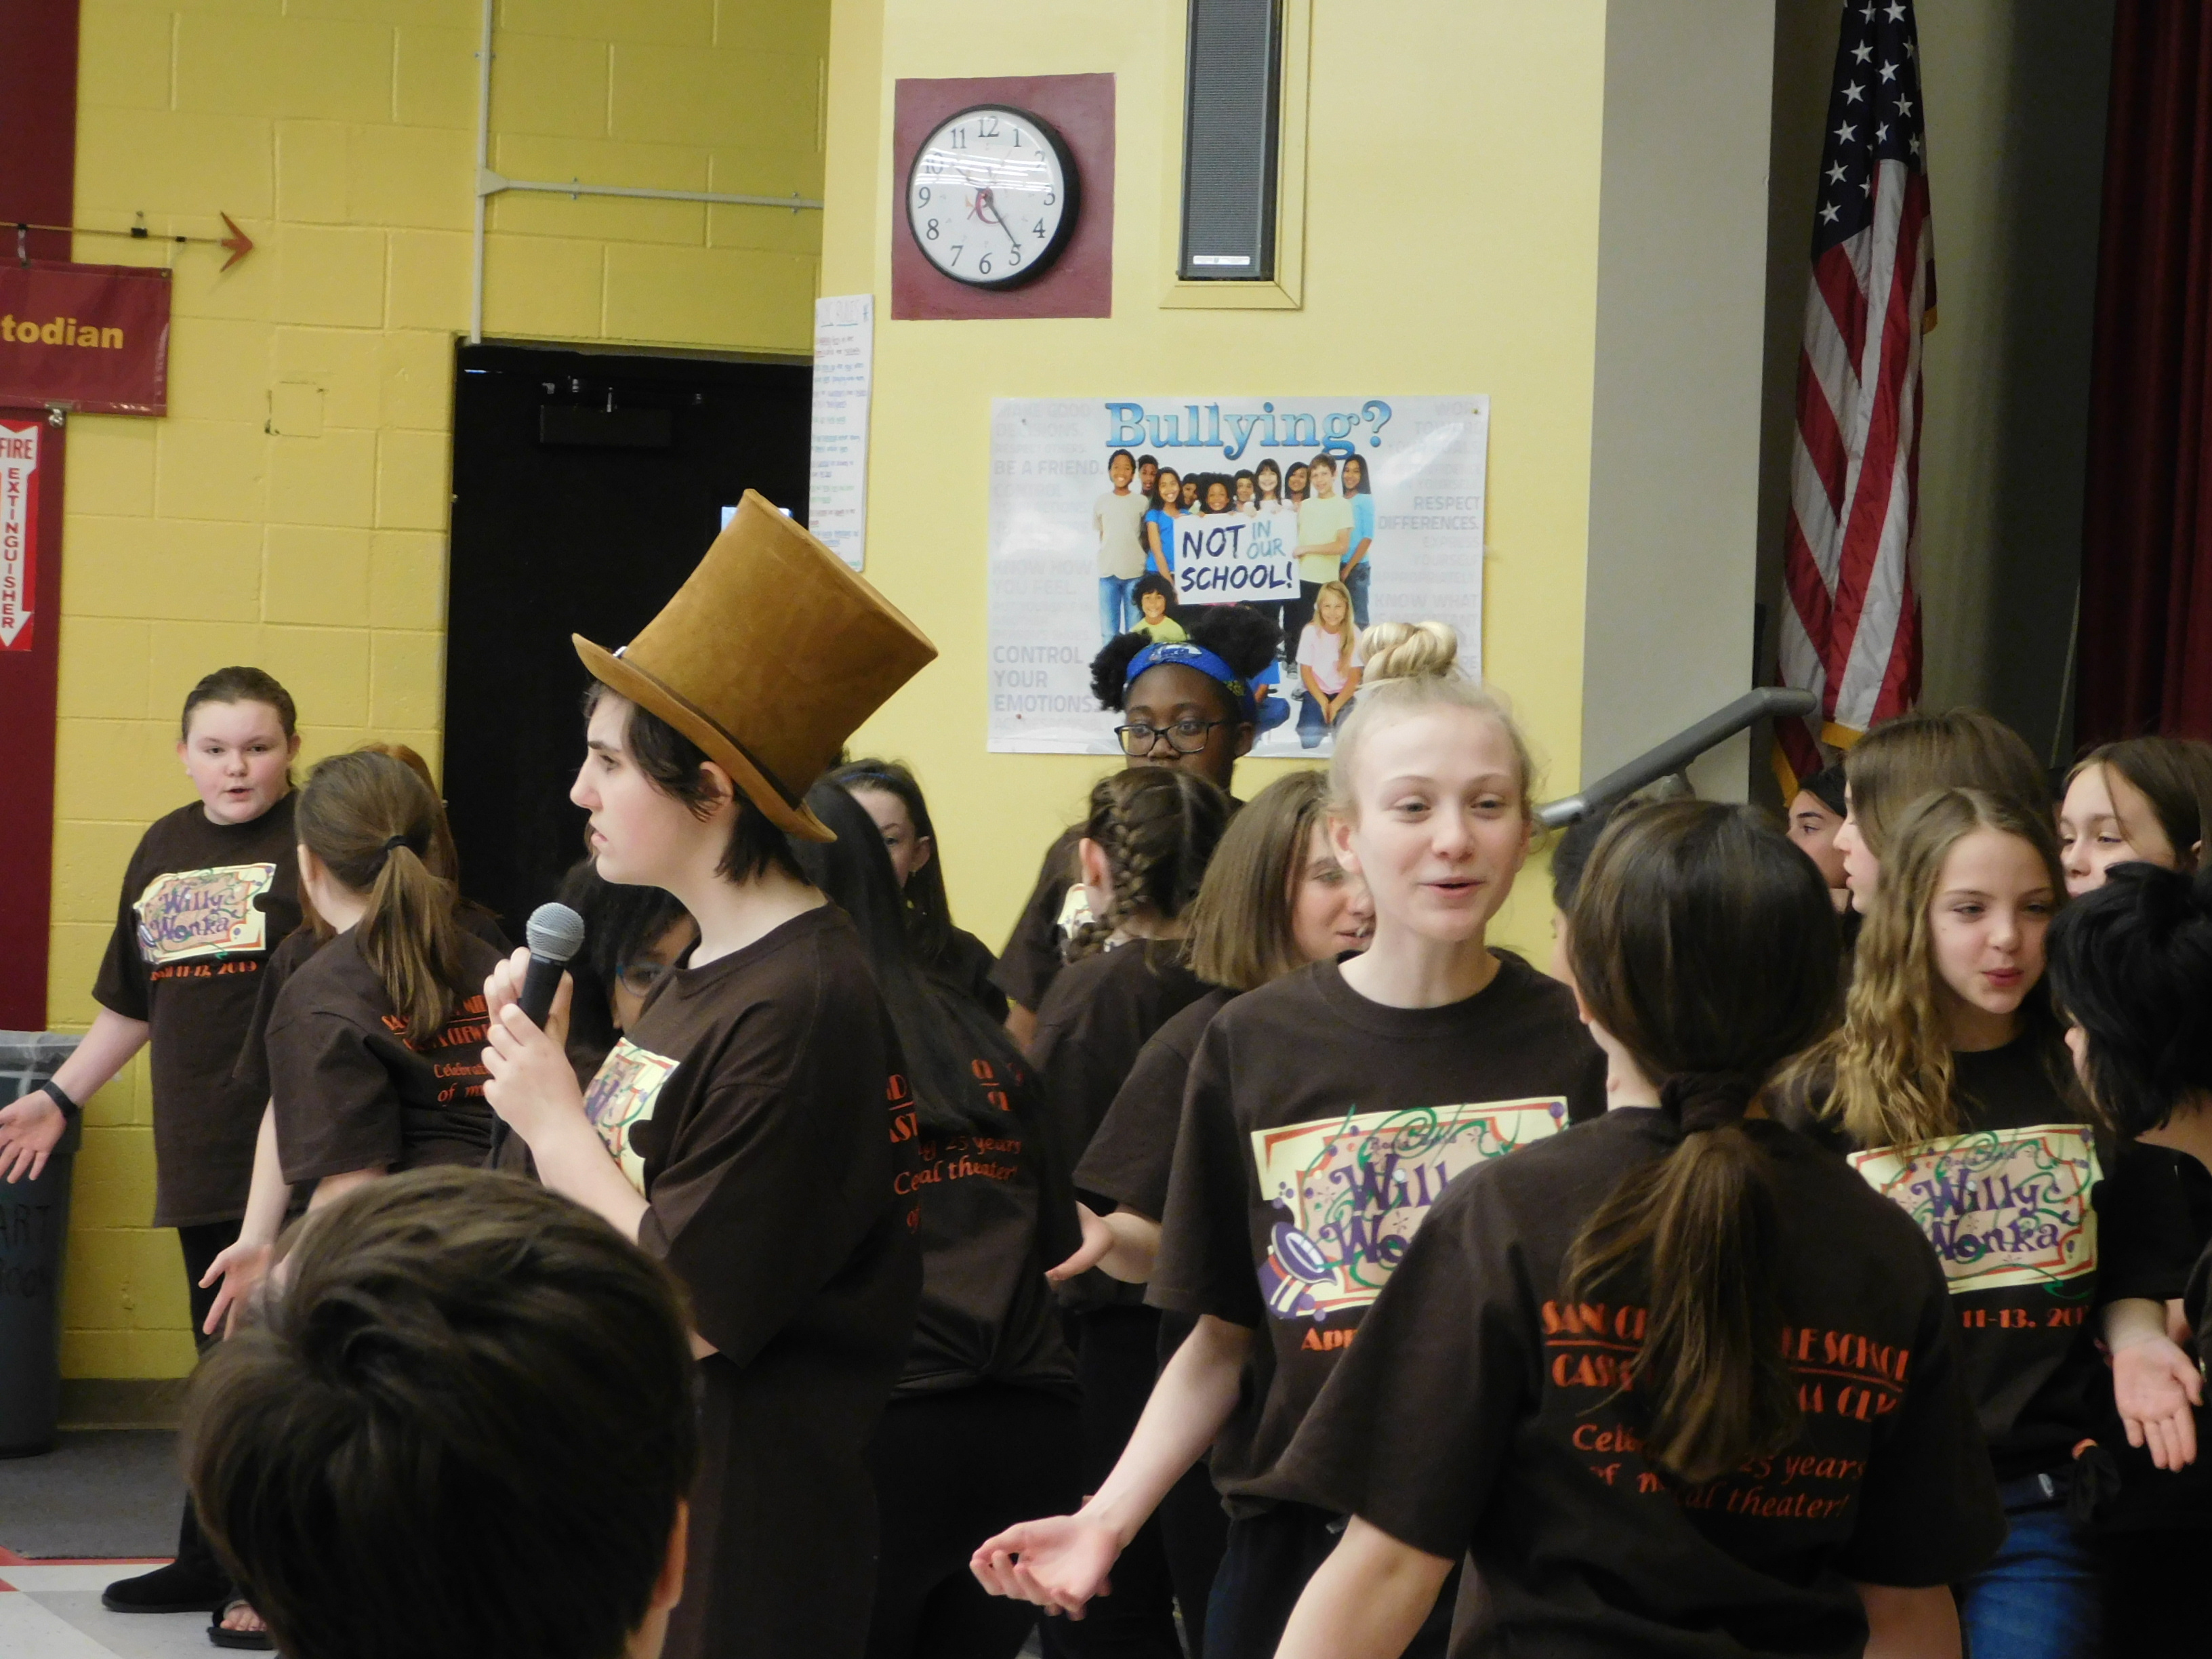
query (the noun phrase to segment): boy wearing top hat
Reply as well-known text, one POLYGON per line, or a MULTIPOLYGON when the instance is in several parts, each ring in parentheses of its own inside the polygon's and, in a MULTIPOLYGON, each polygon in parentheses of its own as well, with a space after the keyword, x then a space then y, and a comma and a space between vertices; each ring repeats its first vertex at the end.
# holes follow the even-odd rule
POLYGON ((666 1646, 672 1659, 744 1652, 767 1659, 842 1659, 862 1652, 872 1588, 876 1504, 861 1454, 906 1351, 921 1284, 910 1204, 892 1190, 915 1127, 888 1018, 851 925, 801 878, 786 837, 833 838, 802 803, 853 729, 936 653, 924 635, 805 530, 752 493, 669 606, 620 653, 574 641, 593 677, 586 757, 570 798, 591 811, 589 843, 603 878, 665 888, 698 921, 700 940, 684 965, 665 977, 583 1094, 562 1050, 565 1001, 543 1031, 514 1006, 526 952, 502 965, 486 987, 492 1017, 487 1099, 529 1146, 544 1182, 596 1211, 672 1267, 688 1291, 702 1385, 701 1474, 692 1500, 690 1564, 666 1646))

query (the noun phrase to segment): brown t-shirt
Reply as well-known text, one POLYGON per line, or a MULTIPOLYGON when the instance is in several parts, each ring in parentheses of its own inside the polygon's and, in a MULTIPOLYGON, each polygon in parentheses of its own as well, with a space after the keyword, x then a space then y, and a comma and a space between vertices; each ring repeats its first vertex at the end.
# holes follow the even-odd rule
POLYGON ((246 824, 216 825, 197 801, 151 824, 133 854, 123 882, 116 925, 93 990, 101 1006, 149 1026, 156 1186, 154 1225, 181 1226, 237 1218, 244 1212, 264 1095, 232 1076, 245 1039, 269 950, 300 926, 293 796, 246 824))
POLYGON ((1188 1071, 1207 1024, 1236 993, 1216 987, 1173 1015, 1147 1040, 1085 1152, 1074 1178, 1079 1194, 1109 1206, 1124 1206, 1157 1222, 1164 1213, 1188 1071))
POLYGON ((1569 1303, 1559 1297, 1560 1263, 1578 1231, 1622 1177, 1669 1152, 1680 1132, 1656 1109, 1624 1109, 1468 1175, 1433 1208, 1282 1461, 1276 1489, 1334 1512, 1356 1514, 1413 1547, 1450 1559, 1470 1553, 1480 1587, 1462 1601, 1452 1659, 1486 1656, 1857 1656, 1867 1633, 1853 1581, 1908 1587, 1954 1583, 1985 1563, 2006 1530, 1961 1366, 1942 1270, 1917 1231, 1833 1158, 1776 1124, 1754 1125, 1779 1188, 1786 1354, 1797 1377, 1802 1429, 1789 1449, 1707 1484, 1686 1486, 1642 1455, 1650 1417, 1620 1369, 1638 1349, 1647 1298, 1632 1279, 1569 1303))
POLYGON ((365 957, 357 928, 339 933, 290 972, 270 1021, 265 1044, 281 1164, 286 1182, 295 1184, 376 1166, 392 1172, 433 1164, 481 1164, 490 1147, 494 1117, 483 1097, 486 1024, 482 983, 501 959, 495 948, 467 933, 459 939, 464 992, 439 1033, 418 1044, 406 1037, 405 1024, 365 957))
POLYGON ((668 1263, 686 1286, 695 1328, 719 1351, 702 1360, 702 1470, 692 1498, 690 1567, 666 1650, 675 1659, 744 1651, 767 1659, 844 1659, 862 1650, 872 1593, 876 1499, 860 1454, 908 1352, 921 1279, 913 1197, 893 1191, 897 1175, 912 1172, 916 1125, 889 1020, 859 939, 841 911, 825 904, 711 963, 667 974, 593 1080, 586 1110, 623 1168, 648 1201, 638 1242, 668 1263))
POLYGON ((991 981, 1015 1002, 1034 1012, 1041 1009, 1047 993, 1065 964, 1063 951, 1068 936, 1064 923, 1073 891, 1079 890, 1077 848, 1083 835, 1080 827, 1066 829, 1046 851, 1034 889, 990 975, 991 981))
MULTIPOLYGON (((1054 981, 1039 1013, 1030 1052, 1042 1079, 1050 1137, 1065 1168, 1078 1164, 1145 1045, 1168 1019, 1208 988, 1182 964, 1181 941, 1130 941, 1073 963, 1054 981)), ((1139 1306, 1144 1299, 1140 1286, 1121 1283, 1095 1269, 1055 1289, 1061 1305, 1074 1310, 1110 1305, 1139 1306)))
POLYGON ((1190 1070, 1149 1300, 1177 1313, 1212 1316, 1258 1331, 1237 1407, 1213 1448, 1212 1473, 1233 1513, 1250 1513, 1280 1495, 1273 1477, 1283 1451, 1427 1212, 1456 1176, 1603 1109, 1605 1061, 1577 1018, 1571 991, 1513 957, 1501 955, 1491 985, 1463 1002, 1425 1010, 1385 1007, 1353 992, 1334 963, 1319 963, 1236 998, 1208 1024, 1190 1070))
POLYGON ((956 988, 996 1024, 1003 1025, 1008 1015, 1008 996, 993 980, 998 960, 979 938, 963 929, 953 926, 948 929, 948 945, 943 958, 930 966, 933 975, 956 988))
MULTIPOLYGON (((234 1079, 267 1099, 270 1086, 266 1044, 267 1031, 278 999, 292 975, 328 940, 317 936, 310 927, 303 926, 283 939, 270 954, 263 969, 247 1034, 234 1071, 234 1079)), ((455 920, 460 929, 493 948, 502 961, 513 949, 491 910, 465 901, 456 910, 455 920)))
POLYGON ((1080 1243, 1066 1165, 1054 1156, 1042 1124, 1042 1101, 1035 1073, 1005 1044, 970 1060, 970 1122, 920 1127, 916 1139, 919 1170, 894 1182, 919 1196, 924 1281, 913 1342, 896 1392, 903 1395, 934 1393, 988 1382, 1027 1387, 1074 1397, 1074 1368, 1045 1270, 1072 1254, 1080 1243))
POLYGON ((1857 1150, 1816 1107, 1823 1091, 1792 1091, 1778 1103, 1777 1116, 1847 1157, 1875 1190, 1892 1199, 1921 1227, 1945 1269, 1960 1328, 1966 1378, 1980 1407, 1982 1428, 2000 1481, 2069 1468, 2075 1443, 2096 1433, 2112 1408, 2110 1370, 2096 1349, 2098 1306, 2124 1296, 2160 1300, 2179 1294, 2187 1271, 2186 1238, 2178 1250, 2165 1237, 2172 1230, 2156 1188, 2136 1179, 2148 1166, 2089 1123, 2063 1087, 2068 1062, 2054 1039, 2030 1035, 1999 1048, 1954 1054, 1960 1133, 1905 1150, 1857 1150))
POLYGON ((1182 940, 1132 940, 1071 963, 1054 981, 1039 1013, 1030 1052, 1045 1086, 1046 1100, 1065 1146, 1078 1158, 1083 1153, 1148 1041, 1171 1017, 1206 994, 1209 988, 1185 966, 1182 940))

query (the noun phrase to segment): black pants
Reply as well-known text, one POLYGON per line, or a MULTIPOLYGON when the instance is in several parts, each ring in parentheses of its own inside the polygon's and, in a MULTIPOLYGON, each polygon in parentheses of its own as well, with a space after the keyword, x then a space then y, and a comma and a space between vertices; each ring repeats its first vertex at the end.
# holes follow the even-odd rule
MULTIPOLYGON (((1208 1622, 1209 1659, 1272 1659, 1300 1594, 1340 1537, 1339 1518, 1309 1506, 1284 1504, 1259 1515, 1233 1518, 1230 1522, 1227 1548, 1216 1579, 1208 1622)), ((1406 1659, 1444 1659, 1461 1573, 1454 1567, 1422 1626, 1404 1650, 1406 1659)))
POLYGON ((2201 1577, 2206 1562, 2212 1558, 2212 1529, 2156 1529, 2106 1534, 2096 1541, 2102 1588, 2102 1652, 2109 1659, 2139 1659, 2147 1655, 2178 1655, 2193 1650, 2205 1638, 2201 1577))
MULTIPOLYGON (((1182 1614, 1184 1638, 1191 1659, 1205 1659, 1206 1625, 1213 1583, 1225 1549, 1229 1520, 1219 1495, 1212 1483, 1207 1461, 1202 1458, 1170 1488, 1156 1511, 1176 1604, 1182 1614)), ((1162 1372, 1197 1323, 1194 1316, 1164 1310, 1160 1322, 1158 1370, 1162 1372)))
MULTIPOLYGON (((216 1256, 238 1240, 241 1224, 238 1219, 196 1224, 177 1228, 186 1276, 193 1335, 198 1352, 204 1356, 219 1340, 203 1330, 217 1294, 216 1288, 203 1288, 200 1284, 216 1256)), ((201 1534, 189 1495, 184 1504, 177 1555, 178 1563, 216 1579, 224 1576, 201 1534)))
MULTIPOLYGON (((1115 1305, 1085 1310, 1069 1320, 1083 1394, 1082 1492, 1096 1492, 1122 1453, 1150 1395, 1158 1367, 1160 1314, 1147 1307, 1115 1305)), ((1175 1585, 1157 1513, 1140 1528, 1112 1570, 1110 1593, 1092 1599, 1082 1620, 1047 1619, 1041 1631, 1047 1659, 1183 1659, 1174 1620, 1175 1585)))
POLYGON ((968 1569, 970 1554, 985 1539, 1018 1522, 1070 1512, 1081 1500, 1079 1409, 1073 1400, 1034 1389, 987 1384, 935 1395, 893 1398, 871 1443, 866 1457, 877 1489, 881 1522, 877 1585, 866 1647, 867 1659, 1013 1659, 1040 1614, 1031 1604, 986 1593, 968 1569))
MULTIPOLYGON (((1304 628, 1312 619, 1318 596, 1324 584, 1307 581, 1300 579, 1300 598, 1284 601, 1282 623, 1285 664, 1295 665, 1298 641, 1304 628)), ((1285 690, 1297 679, 1294 670, 1285 669, 1285 690)))

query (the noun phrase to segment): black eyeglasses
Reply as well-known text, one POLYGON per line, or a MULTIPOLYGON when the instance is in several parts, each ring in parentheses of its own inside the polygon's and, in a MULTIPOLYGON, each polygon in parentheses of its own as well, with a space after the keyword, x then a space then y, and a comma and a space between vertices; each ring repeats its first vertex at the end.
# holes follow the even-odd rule
POLYGON ((651 959, 641 959, 624 964, 618 972, 621 987, 633 994, 642 999, 672 970, 673 964, 651 959))
POLYGON ((1182 755, 1195 754, 1205 748, 1213 728, 1236 724, 1229 720, 1212 721, 1186 719, 1160 728, 1141 723, 1120 726, 1114 728, 1125 754, 1136 757, 1152 753, 1158 740, 1164 737, 1172 750, 1182 755))

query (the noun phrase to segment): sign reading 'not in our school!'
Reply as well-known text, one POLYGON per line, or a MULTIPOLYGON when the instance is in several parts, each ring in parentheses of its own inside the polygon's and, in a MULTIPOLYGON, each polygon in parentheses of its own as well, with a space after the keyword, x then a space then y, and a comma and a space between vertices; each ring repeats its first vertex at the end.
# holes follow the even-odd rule
POLYGON ((27 264, 0 258, 0 408, 57 407, 79 412, 161 416, 166 413, 166 362, 171 309, 171 281, 166 270, 33 260, 27 264))

